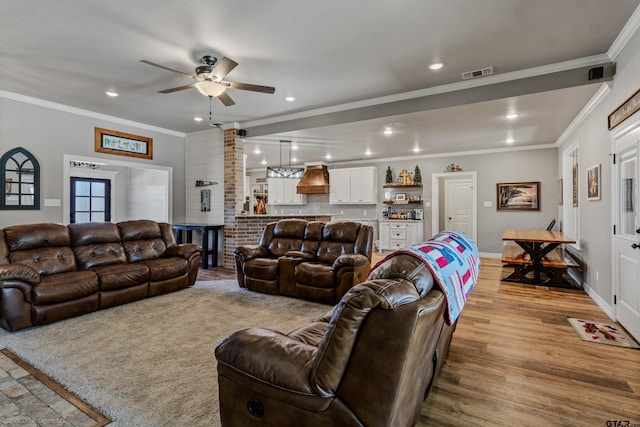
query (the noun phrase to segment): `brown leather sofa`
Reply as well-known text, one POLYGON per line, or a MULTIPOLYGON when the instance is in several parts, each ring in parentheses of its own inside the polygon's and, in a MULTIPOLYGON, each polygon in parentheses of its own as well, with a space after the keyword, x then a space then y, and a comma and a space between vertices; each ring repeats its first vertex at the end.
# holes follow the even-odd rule
POLYGON ((354 222, 322 222, 291 218, 271 223, 266 226, 257 247, 239 247, 234 250, 235 267, 239 285, 253 291, 292 296, 322 303, 334 304, 353 286, 364 281, 370 269, 373 243, 373 227, 354 222))
POLYGON ((287 334, 271 330, 252 328, 236 332, 221 342, 216 348, 221 420, 223 426, 366 426, 415 426, 421 407, 448 351, 455 324, 448 326, 444 319, 445 299, 425 264, 411 255, 399 254, 386 260, 371 271, 367 281, 351 288, 336 306, 323 317, 287 334))
POLYGON ((66 225, 49 223, 11 226, 0 231, 0 326, 10 331, 49 323, 116 305, 185 288, 195 283, 201 258, 199 246, 191 244, 177 245, 170 224, 146 220, 136 220, 117 223, 82 223, 66 225))

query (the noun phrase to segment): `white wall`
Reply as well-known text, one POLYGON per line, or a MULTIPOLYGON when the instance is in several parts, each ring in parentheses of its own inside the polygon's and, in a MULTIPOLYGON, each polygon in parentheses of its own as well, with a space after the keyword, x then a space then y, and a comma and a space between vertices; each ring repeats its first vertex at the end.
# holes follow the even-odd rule
MULTIPOLYGON (((586 265, 585 274, 585 281, 591 295, 603 305, 605 310, 612 304, 612 277, 611 254, 612 226, 611 209, 612 199, 611 190, 612 186, 611 133, 607 128, 607 116, 640 87, 640 33, 636 32, 615 60, 616 64, 616 72, 611 90, 576 129, 567 136, 559 149, 558 157, 560 169, 562 151, 572 142, 579 141, 579 198, 580 220, 580 243, 582 259, 586 265), (601 201, 587 201, 586 170, 598 163, 601 163, 601 201)), ((627 121, 640 120, 637 113, 627 121)))
POLYGON ((19 98, 0 97, 0 152, 4 153, 13 148, 21 146, 31 152, 39 162, 41 171, 41 188, 40 210, 0 211, 0 228, 11 225, 44 222, 68 223, 68 218, 64 218, 62 206, 54 207, 44 206, 44 199, 63 199, 64 162, 62 157, 66 154, 108 160, 116 159, 146 166, 153 165, 161 165, 173 168, 173 182, 174 194, 172 206, 174 220, 183 221, 185 217, 184 177, 185 173, 185 135, 144 125, 139 125, 120 119, 111 119, 106 116, 27 98, 19 98), (141 159, 94 152, 94 127, 100 127, 153 138, 153 160, 141 159))
POLYGON ((186 201, 185 211, 187 223, 212 224, 224 224, 224 135, 222 130, 218 128, 187 135, 186 154, 187 167, 186 171, 186 189, 185 193, 186 201), (203 213, 200 209, 200 193, 203 189, 211 190, 211 211, 203 213), (195 184, 197 180, 218 182, 215 186, 196 187, 195 184))

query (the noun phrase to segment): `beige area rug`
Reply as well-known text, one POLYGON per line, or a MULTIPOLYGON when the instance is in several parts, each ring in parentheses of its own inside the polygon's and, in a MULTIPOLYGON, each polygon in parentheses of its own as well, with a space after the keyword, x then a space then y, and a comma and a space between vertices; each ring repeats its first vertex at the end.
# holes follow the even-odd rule
POLYGON ((120 306, 51 324, 0 336, 0 348, 6 347, 58 382, 71 392, 113 420, 112 427, 219 426, 218 385, 214 349, 218 342, 236 330, 248 327, 263 327, 287 332, 323 315, 332 307, 291 298, 255 293, 239 288, 234 280, 197 282, 193 288, 120 306))

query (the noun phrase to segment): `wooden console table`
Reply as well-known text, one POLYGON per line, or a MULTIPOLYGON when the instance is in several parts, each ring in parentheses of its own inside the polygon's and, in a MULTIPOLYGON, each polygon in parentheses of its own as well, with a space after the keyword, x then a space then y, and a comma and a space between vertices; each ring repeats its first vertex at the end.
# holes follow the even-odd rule
POLYGON ((518 246, 503 246, 502 262, 514 268, 514 271, 502 280, 509 281, 539 284, 565 284, 562 273, 570 267, 575 267, 579 266, 570 256, 566 255, 560 245, 576 243, 574 239, 565 236, 562 232, 543 230, 533 230, 509 229, 504 232, 502 240, 515 242, 518 246), (533 278, 527 278, 526 274, 533 272, 533 278))
POLYGON ((224 229, 224 225, 197 224, 173 224, 172 227, 178 244, 185 243, 192 243, 192 231, 198 231, 202 233, 201 246, 201 267, 204 269, 208 269, 209 265, 209 256, 211 255, 212 258, 211 263, 212 267, 217 267, 218 263, 218 248, 220 235, 219 231, 224 229), (182 236, 185 231, 186 236, 182 236))

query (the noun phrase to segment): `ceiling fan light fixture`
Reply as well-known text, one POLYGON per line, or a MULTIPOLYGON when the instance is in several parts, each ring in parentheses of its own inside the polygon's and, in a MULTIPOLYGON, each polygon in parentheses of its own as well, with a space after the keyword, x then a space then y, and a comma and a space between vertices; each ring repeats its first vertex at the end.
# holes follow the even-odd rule
POLYGON ((195 86, 199 92, 206 96, 211 97, 217 97, 224 93, 226 89, 225 87, 211 80, 203 80, 195 83, 195 86))

